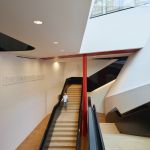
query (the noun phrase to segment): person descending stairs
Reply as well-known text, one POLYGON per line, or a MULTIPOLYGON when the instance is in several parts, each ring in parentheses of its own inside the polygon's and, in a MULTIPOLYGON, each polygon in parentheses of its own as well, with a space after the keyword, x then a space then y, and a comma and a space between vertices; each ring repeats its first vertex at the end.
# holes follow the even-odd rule
POLYGON ((55 116, 55 121, 54 121, 49 133, 48 147, 46 148, 49 150, 75 150, 76 148, 77 133, 78 127, 78 118, 80 106, 81 96, 81 90, 82 86, 78 84, 76 85, 71 85, 67 90, 68 100, 67 104, 67 108, 66 108, 62 105, 60 108, 57 112, 57 116, 55 116))

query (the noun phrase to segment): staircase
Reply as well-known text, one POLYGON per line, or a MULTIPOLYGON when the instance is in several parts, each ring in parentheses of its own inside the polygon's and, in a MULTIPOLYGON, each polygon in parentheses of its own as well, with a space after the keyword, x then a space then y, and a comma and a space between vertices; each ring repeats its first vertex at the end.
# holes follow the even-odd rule
POLYGON ((121 134, 116 127, 114 123, 100 123, 100 126, 104 143, 105 147, 106 150, 150 150, 150 138, 138 136, 129 135, 125 134, 121 134))
POLYGON ((75 150, 76 148, 77 133, 78 127, 78 118, 80 105, 81 95, 81 90, 82 86, 78 84, 73 84, 67 89, 67 93, 69 101, 68 102, 67 108, 66 110, 63 106, 63 104, 57 112, 57 115, 54 122, 53 121, 53 125, 50 130, 49 137, 48 150, 75 150))

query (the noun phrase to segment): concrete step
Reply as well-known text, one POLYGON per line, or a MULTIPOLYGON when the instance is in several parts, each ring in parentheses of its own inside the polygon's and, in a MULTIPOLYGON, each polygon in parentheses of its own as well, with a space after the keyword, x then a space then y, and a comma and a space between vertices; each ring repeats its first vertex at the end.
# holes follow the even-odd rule
POLYGON ((76 132, 77 131, 77 127, 66 127, 68 128, 64 127, 54 127, 53 130, 55 132, 66 132, 75 131, 76 132))
POLYGON ((116 123, 100 123, 100 126, 102 133, 107 134, 119 134, 120 133, 115 124, 116 123))
MULTIPOLYGON (((71 108, 70 109, 68 108, 69 109, 62 108, 63 111, 69 111, 68 112, 70 111, 75 110, 73 111, 79 112, 79 109, 71 108)), ((67 112, 66 112, 66 113, 67 113, 67 112)))
POLYGON ((81 95, 81 91, 67 91, 69 92, 66 94, 70 94, 77 95, 75 94, 80 95, 81 95))
POLYGON ((78 118, 78 113, 71 113, 64 115, 65 114, 60 114, 58 118, 62 118, 60 117, 68 119, 73 118, 78 118))
MULTIPOLYGON (((81 105, 73 105, 69 103, 68 102, 67 107, 79 107, 81 105)), ((61 106, 64 107, 64 106, 65 105, 61 106)))
POLYGON ((81 107, 77 106, 79 107, 73 106, 69 106, 68 104, 65 108, 64 106, 60 108, 62 109, 66 108, 69 109, 79 109, 81 107))
POLYGON ((68 123, 64 124, 58 124, 58 123, 54 125, 55 129, 57 126, 57 128, 61 127, 59 128, 63 128, 76 127, 77 129, 78 125, 79 124, 66 124, 68 123))
POLYGON ((78 121, 78 117, 58 117, 57 121, 78 121))
POLYGON ((52 136, 51 141, 60 142, 64 142, 62 141, 66 142, 64 141, 72 142, 72 141, 76 142, 77 138, 75 137, 53 137, 52 136))
POLYGON ((81 95, 78 95, 68 94, 68 98, 72 97, 81 98, 81 95))
POLYGON ((79 109, 79 105, 78 107, 74 106, 66 106, 68 107, 63 107, 60 109, 66 109, 64 108, 71 109, 79 109))
POLYGON ((79 113, 79 110, 61 110, 61 113, 79 113))
POLYGON ((77 135, 77 131, 73 131, 67 132, 63 131, 65 132, 57 132, 53 131, 52 133, 52 137, 56 136, 59 137, 76 137, 77 135))
POLYGON ((54 148, 50 147, 52 148, 48 148, 48 150, 76 150, 76 148, 68 148, 70 147, 62 148, 54 148))
POLYGON ((67 94, 69 92, 80 92, 81 94, 82 90, 81 89, 75 88, 71 88, 67 90, 67 94))
POLYGON ((80 107, 80 104, 74 104, 68 103, 67 106, 72 107, 80 107))
POLYGON ((68 122, 63 122, 59 121, 61 122, 56 122, 55 125, 78 125, 78 122, 66 121, 68 122))
POLYGON ((70 88, 66 91, 69 92, 82 92, 82 89, 80 88, 70 88))
POLYGON ((77 96, 81 97, 81 93, 76 93, 72 92, 71 94, 70 92, 66 94, 69 96, 77 96))
POLYGON ((68 104, 70 102, 74 103, 72 102, 77 103, 78 102, 79 104, 81 100, 79 99, 74 98, 76 99, 72 98, 71 98, 68 100, 68 104))
POLYGON ((78 124, 78 121, 74 121, 70 120, 66 121, 61 120, 57 120, 56 123, 62 123, 62 124, 64 123, 73 124, 71 123, 78 124))
POLYGON ((62 141, 63 142, 60 141, 58 142, 50 142, 49 147, 50 148, 75 148, 76 146, 76 142, 72 142, 68 141, 70 142, 66 142, 62 141))
POLYGON ((82 100, 76 99, 69 99, 68 101, 68 105, 69 103, 80 104, 80 101, 82 100), (75 100, 75 101, 74 102, 74 100, 75 100))

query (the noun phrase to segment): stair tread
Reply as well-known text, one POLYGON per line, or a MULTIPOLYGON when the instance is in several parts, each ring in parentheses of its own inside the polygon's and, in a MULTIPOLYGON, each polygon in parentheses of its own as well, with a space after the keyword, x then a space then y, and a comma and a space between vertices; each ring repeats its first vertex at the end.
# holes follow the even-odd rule
POLYGON ((106 133, 110 134, 108 133, 113 134, 119 134, 120 133, 115 124, 116 123, 100 123, 100 126, 102 133, 108 134, 106 133))
POLYGON ((78 124, 78 120, 59 120, 57 119, 55 123, 69 123, 67 124, 71 123, 69 124, 76 123, 78 124))
POLYGON ((58 128, 62 128, 60 127, 64 128, 75 127, 79 126, 76 124, 70 124, 72 125, 68 124, 59 124, 61 125, 55 124, 55 126, 53 127, 58 128))
POLYGON ((118 150, 149 150, 150 148, 150 138, 137 136, 122 134, 103 134, 103 138, 105 146, 106 149, 109 150, 117 149, 118 150))
POLYGON ((61 142, 50 142, 49 147, 76 147, 76 142, 71 141, 67 142, 62 141, 64 142, 59 141, 61 142))
MULTIPOLYGON (((67 108, 79 108, 80 106, 69 105, 68 103, 67 108)), ((65 108, 63 105, 61 108, 65 108)))
POLYGON ((53 129, 54 133, 55 131, 60 132, 58 131, 62 132, 63 131, 68 132, 73 131, 77 131, 77 127, 66 127, 68 128, 62 127, 54 127, 53 129))
POLYGON ((47 149, 50 150, 76 150, 76 148, 72 148, 68 147, 62 148, 63 147, 59 148, 60 147, 56 148, 51 148, 53 147, 47 149))
POLYGON ((53 137, 52 136, 51 141, 76 141, 76 137, 53 137))
POLYGON ((55 135, 60 136, 65 136, 63 137, 70 135, 71 136, 75 135, 76 137, 77 133, 78 132, 73 131, 67 132, 57 132, 53 131, 52 136, 57 136, 55 135))

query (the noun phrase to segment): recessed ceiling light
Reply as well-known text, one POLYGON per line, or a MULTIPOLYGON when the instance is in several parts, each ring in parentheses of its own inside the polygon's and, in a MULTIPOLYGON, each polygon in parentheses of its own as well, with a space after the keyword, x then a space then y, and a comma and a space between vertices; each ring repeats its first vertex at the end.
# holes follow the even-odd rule
POLYGON ((56 41, 52 43, 56 45, 60 43, 56 41))
POLYGON ((43 22, 39 20, 35 20, 34 22, 33 20, 34 24, 38 24, 39 25, 43 24, 43 22))

